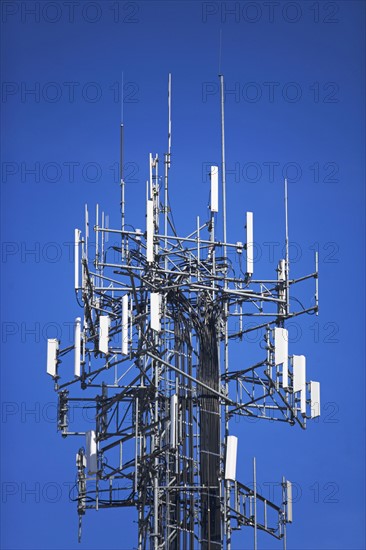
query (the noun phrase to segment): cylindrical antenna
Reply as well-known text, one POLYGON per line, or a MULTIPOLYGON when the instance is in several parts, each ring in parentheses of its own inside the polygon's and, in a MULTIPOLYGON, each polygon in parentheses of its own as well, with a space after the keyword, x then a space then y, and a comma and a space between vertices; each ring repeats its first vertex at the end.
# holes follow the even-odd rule
POLYGON ((223 220, 223 230, 224 252, 224 257, 226 260, 226 244, 227 240, 226 227, 226 173, 225 150, 225 130, 224 107, 224 76, 219 74, 220 82, 221 110, 221 145, 222 167, 221 173, 222 179, 222 198, 223 220))
POLYGON ((254 456, 253 461, 253 482, 254 502, 254 550, 257 550, 257 492, 256 471, 256 459, 254 456))
POLYGON ((88 261, 88 251, 89 233, 89 217, 87 204, 85 204, 85 260, 88 261))
POLYGON ((318 274, 319 263, 318 256, 318 251, 315 251, 315 274, 316 272, 315 281, 315 297, 316 313, 317 317, 319 313, 318 309, 319 305, 319 301, 318 290, 319 292, 318 285, 318 279, 319 281, 318 274))
POLYGON ((285 214, 285 238, 286 260, 286 314, 290 313, 289 312, 289 246, 288 223, 288 191, 287 178, 285 178, 284 187, 285 214))
MULTIPOLYGON (((168 216, 168 171, 170 167, 171 138, 171 72, 168 75, 168 151, 165 156, 165 163, 164 172, 165 170, 164 179, 164 223, 165 245, 165 250, 167 250, 168 216)), ((168 266, 168 259, 165 253, 165 270, 168 266)))
POLYGON ((219 75, 221 74, 221 70, 222 54, 222 29, 220 29, 219 46, 219 75))
MULTIPOLYGON (((287 504, 283 504, 284 508, 283 527, 283 550, 287 550, 287 542, 286 523, 286 512, 285 506, 287 506, 287 504)), ((286 485, 286 481, 284 477, 282 479, 282 499, 283 503, 287 502, 286 485)))
POLYGON ((121 195, 121 202, 122 224, 122 228, 123 230, 124 222, 124 168, 123 170, 124 162, 124 125, 121 121, 120 128, 120 173, 121 195))
POLYGON ((168 78, 168 166, 170 169, 170 163, 171 143, 171 73, 169 73, 168 78))
MULTIPOLYGON (((124 169, 124 124, 123 120, 124 98, 124 76, 122 71, 121 86, 121 111, 120 134, 120 174, 121 196, 121 202, 120 206, 121 210, 121 228, 124 232, 125 224, 125 192, 124 169)), ((124 237, 123 232, 121 236, 121 240, 122 260, 124 257, 124 237)))
MULTIPOLYGON (((96 206, 95 225, 95 265, 96 269, 100 274, 99 259, 99 205, 97 202, 96 206)), ((98 280, 100 286, 100 277, 98 280)))
POLYGON ((149 199, 152 199, 153 197, 153 175, 152 171, 153 161, 152 153, 150 153, 149 156, 149 178, 150 192, 149 199))

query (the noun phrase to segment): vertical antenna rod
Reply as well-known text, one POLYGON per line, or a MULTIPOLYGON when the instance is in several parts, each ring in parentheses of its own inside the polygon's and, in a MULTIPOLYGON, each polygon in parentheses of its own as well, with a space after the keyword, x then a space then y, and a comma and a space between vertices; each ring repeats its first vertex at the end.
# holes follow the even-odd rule
MULTIPOLYGON (((222 187, 222 199, 223 221, 223 238, 224 244, 223 248, 224 260, 226 263, 227 254, 226 210, 226 171, 225 148, 225 128, 224 105, 224 76, 219 73, 220 83, 221 117, 221 149, 222 165, 221 169, 222 187)), ((225 300, 224 305, 224 368, 226 375, 229 369, 228 328, 228 305, 225 300)), ((231 544, 230 521, 226 522, 227 549, 231 550, 231 544)), ((228 416, 228 407, 226 403, 225 408, 225 436, 227 437, 229 433, 228 416)), ((227 480, 225 488, 225 498, 228 505, 230 501, 230 484, 227 480)), ((219 63, 221 72, 222 35, 222 34, 220 29, 220 58, 219 63)), ((227 280, 225 275, 224 283, 224 287, 227 288, 227 280)), ((228 393, 228 382, 226 378, 225 387, 228 393)))
POLYGON ((285 208, 285 238, 286 260, 286 314, 290 313, 289 312, 289 246, 288 223, 288 191, 287 178, 285 178, 284 194, 285 208))
POLYGON ((123 159, 124 137, 124 126, 123 122, 121 122, 120 127, 120 173, 121 195, 121 203, 122 225, 122 230, 124 230, 125 220, 125 202, 124 191, 125 186, 123 170, 123 163, 124 159, 123 159))
MULTIPOLYGON (((121 111, 120 134, 120 174, 121 196, 121 228, 124 232, 125 224, 125 192, 124 171, 123 167, 124 159, 124 132, 123 113, 124 91, 123 93, 124 81, 123 71, 122 73, 121 86, 121 111)), ((124 256, 124 237, 123 232, 121 236, 122 244, 122 259, 124 256)))
POLYGON ((165 171, 164 202, 164 219, 165 243, 165 248, 167 245, 168 217, 168 171, 170 167, 171 141, 171 73, 169 73, 168 78, 168 151, 165 157, 165 171))
MULTIPOLYGON (((283 476, 282 481, 283 501, 286 502, 286 515, 287 513, 287 504, 288 506, 287 500, 286 481, 284 477, 283 476)), ((283 550, 287 550, 287 542, 286 523, 286 518, 285 516, 285 520, 283 523, 283 550)))
POLYGON ((253 478, 254 498, 254 546, 254 550, 257 550, 257 492, 256 471, 256 459, 254 456, 253 461, 253 478))
POLYGON ((168 78, 168 151, 169 159, 168 157, 169 165, 169 169, 170 167, 170 163, 171 143, 171 73, 169 73, 168 78))
POLYGON ((221 110, 221 142, 222 164, 222 197, 223 219, 223 230, 224 252, 224 256, 226 259, 226 244, 227 240, 226 231, 226 178, 225 155, 225 131, 224 108, 224 76, 221 74, 219 75, 220 81, 221 110))

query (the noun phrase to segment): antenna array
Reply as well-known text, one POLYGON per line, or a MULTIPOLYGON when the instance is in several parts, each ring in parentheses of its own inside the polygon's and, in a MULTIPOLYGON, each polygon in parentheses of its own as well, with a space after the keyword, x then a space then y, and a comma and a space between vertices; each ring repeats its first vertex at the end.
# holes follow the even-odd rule
MULTIPOLYGON (((279 260, 276 276, 265 280, 254 279, 254 249, 253 212, 247 212, 243 221, 246 227, 246 242, 229 243, 226 237, 226 202, 223 76, 220 76, 221 92, 222 165, 210 167, 211 199, 208 220, 202 223, 198 217, 196 228, 188 235, 178 236, 169 209, 168 188, 171 160, 171 78, 169 74, 168 91, 168 147, 164 157, 164 196, 160 198, 159 155, 149 156, 149 179, 146 186, 146 229, 130 229, 125 224, 125 185, 121 168, 121 229, 109 229, 106 216, 96 208, 94 259, 89 259, 89 213, 85 208, 85 233, 75 229, 75 291, 83 306, 83 316, 75 318, 75 345, 63 349, 55 338, 48 341, 47 372, 54 380, 59 402, 58 427, 63 436, 76 436, 85 439, 76 456, 79 524, 79 540, 81 535, 81 518, 88 509, 136 506, 138 517, 137 549, 231 549, 233 531, 249 526, 253 528, 255 549, 259 530, 286 542, 286 525, 292 522, 291 482, 282 478, 282 502, 273 503, 257 490, 255 458, 253 464, 253 484, 247 486, 236 478, 237 453, 244 452, 231 427, 231 419, 240 416, 286 422, 305 428, 306 420, 320 415, 320 390, 318 382, 306 382, 306 361, 300 349, 290 350, 286 320, 303 314, 318 312, 317 263, 313 273, 296 279, 289 279, 287 185, 285 181, 286 257, 279 260), (247 364, 244 360, 229 362, 229 349, 246 334, 259 328, 263 333, 263 345, 254 364, 247 364), (315 304, 297 311, 290 310, 290 289, 310 279, 315 279, 315 304), (69 414, 72 407, 87 410, 93 424, 81 419, 81 427, 74 431, 69 414), (222 182, 222 215, 223 239, 218 239, 219 175, 222 182), (108 245, 108 237, 118 237, 118 245, 108 245), (242 271, 242 255, 247 267, 242 271), (74 356, 69 370, 69 354, 74 356), (250 317, 250 327, 244 322, 250 317)), ((123 122, 121 128, 121 162, 123 158, 123 122)))

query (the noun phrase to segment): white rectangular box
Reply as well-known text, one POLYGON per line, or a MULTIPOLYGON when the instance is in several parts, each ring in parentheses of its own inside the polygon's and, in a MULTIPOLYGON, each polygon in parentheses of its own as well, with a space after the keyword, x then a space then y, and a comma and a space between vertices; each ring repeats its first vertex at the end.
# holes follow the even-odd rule
POLYGON ((98 471, 97 449, 96 434, 94 430, 86 432, 86 460, 88 473, 91 475, 96 474, 98 471))
POLYGON ((151 292, 150 295, 150 325, 152 329, 158 332, 161 330, 161 320, 160 322, 161 315, 160 311, 161 307, 161 296, 159 293, 151 292))
POLYGON ((128 316, 129 298, 128 294, 125 294, 122 298, 122 354, 124 355, 128 355, 128 316))
POLYGON ((86 457, 85 455, 78 452, 77 454, 76 452, 76 467, 78 468, 79 466, 82 467, 86 468, 86 457))
POLYGON ((75 319, 74 336, 75 343, 74 348, 74 377, 80 377, 81 373, 81 361, 80 357, 81 353, 81 318, 79 317, 75 319))
POLYGON ((147 208, 146 231, 146 248, 147 246, 146 254, 146 258, 149 263, 154 262, 154 247, 153 243, 154 229, 154 219, 153 204, 153 200, 150 198, 147 202, 147 208))
POLYGON ((99 351, 105 354, 108 354, 109 348, 109 333, 110 319, 108 315, 104 315, 99 317, 99 341, 98 348, 99 346, 99 351))
POLYGON ((218 167, 216 166, 211 166, 210 174, 211 184, 211 212, 218 212, 218 167))
POLYGON ((285 281, 286 277, 286 263, 284 259, 280 259, 282 260, 279 260, 278 269, 278 280, 281 281, 285 281))
POLYGON ((173 394, 170 399, 170 447, 175 448, 177 444, 177 430, 178 402, 178 398, 177 394, 173 394))
POLYGON ((277 366, 282 364, 282 387, 287 390, 288 386, 288 330, 277 326, 274 330, 275 362, 276 367, 277 366))
POLYGON ((311 413, 311 418, 315 418, 319 416, 320 416, 320 383, 315 381, 310 381, 310 391, 311 413))
POLYGON ((79 277, 79 244, 81 231, 79 229, 75 229, 74 248, 74 286, 76 291, 80 288, 79 277))
POLYGON ((246 250, 247 266, 246 270, 247 274, 251 275, 253 274, 254 260, 254 254, 253 231, 253 212, 246 212, 246 250))
POLYGON ((236 481, 236 472, 237 454, 237 450, 238 438, 235 436, 228 436, 226 442, 226 449, 225 472, 225 479, 236 481))
POLYGON ((57 376, 57 352, 59 348, 59 341, 56 339, 48 339, 47 342, 47 374, 51 375, 53 377, 57 376))
POLYGON ((292 523, 293 519, 293 508, 292 503, 293 505, 292 496, 292 484, 290 481, 286 481, 286 493, 287 507, 286 505, 287 511, 286 518, 288 523, 292 523))
POLYGON ((301 412, 304 416, 306 413, 306 359, 304 355, 299 356, 293 355, 293 393, 300 392, 300 404, 301 412))

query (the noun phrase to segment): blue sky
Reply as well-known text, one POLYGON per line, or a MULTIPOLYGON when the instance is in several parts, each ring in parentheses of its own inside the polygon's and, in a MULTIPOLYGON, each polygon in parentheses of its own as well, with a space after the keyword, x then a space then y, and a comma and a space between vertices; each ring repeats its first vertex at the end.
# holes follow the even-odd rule
MULTIPOLYGON (((239 438, 238 473, 244 482, 251 480, 251 457, 257 457, 258 482, 264 490, 284 475, 295 483, 299 493, 294 506, 294 523, 288 530, 289 550, 342 549, 365 549, 364 517, 365 411, 364 347, 365 153, 365 3, 359 2, 116 2, 2 2, 2 169, 1 192, 2 269, 1 444, 2 520, 1 543, 3 549, 131 549, 136 543, 135 511, 90 512, 85 519, 82 545, 78 546, 76 505, 69 501, 68 488, 75 478, 74 455, 80 444, 73 439, 62 440, 55 428, 55 397, 45 366, 47 337, 58 337, 70 345, 69 326, 79 311, 73 292, 73 265, 69 248, 75 227, 81 226, 86 201, 92 211, 97 201, 110 216, 110 226, 119 226, 119 187, 114 171, 118 161, 120 112, 119 87, 124 72, 124 100, 127 222, 144 228, 144 198, 149 152, 163 154, 166 149, 166 96, 168 71, 173 78, 173 119, 171 201, 176 225, 181 233, 193 231, 196 215, 206 217, 209 189, 204 175, 206 163, 220 162, 220 125, 218 83, 219 37, 222 32, 222 68, 226 84, 227 199, 229 216, 228 240, 244 240, 244 217, 247 210, 255 212, 255 236, 260 252, 255 268, 258 277, 273 275, 284 242, 283 175, 289 178, 290 240, 293 244, 293 277, 312 272, 314 248, 320 251, 320 316, 300 318, 290 331, 292 353, 305 354, 311 379, 321 380, 322 417, 302 432, 298 427, 241 421, 234 427, 239 438)), ((253 533, 247 528, 234 538, 234 549, 250 548, 253 533)), ((309 285, 297 296, 310 305, 313 291, 309 285)), ((256 357, 259 344, 243 343, 248 357, 256 357)), ((260 537, 260 548, 280 548, 282 544, 260 537)))

